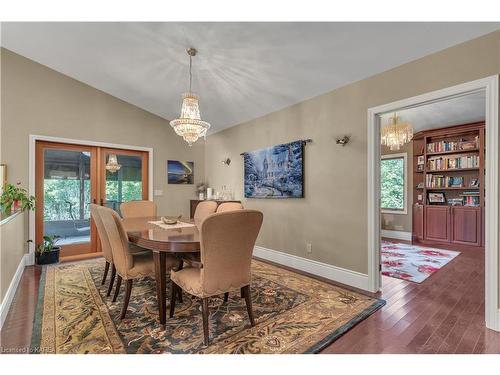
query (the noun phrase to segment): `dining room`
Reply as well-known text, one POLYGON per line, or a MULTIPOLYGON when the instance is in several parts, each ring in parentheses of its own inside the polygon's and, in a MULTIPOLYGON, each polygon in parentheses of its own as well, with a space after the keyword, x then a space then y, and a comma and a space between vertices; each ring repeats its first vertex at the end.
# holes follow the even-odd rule
MULTIPOLYGON (((373 256, 380 250, 369 237, 374 219, 369 216, 379 197, 372 198, 371 152, 381 147, 380 134, 371 128, 371 110, 391 102, 456 89, 455 84, 481 89, 487 133, 498 128, 498 91, 500 26, 499 22, 230 22, 1 22, 0 255, 0 354, 58 354, 30 357, 80 358, 69 354, 111 354, 143 359, 142 354, 356 354, 500 353, 500 329, 498 269, 493 241, 487 240, 489 261, 474 263, 473 271, 465 274, 462 266, 471 260, 464 256, 440 269, 436 283, 419 285, 381 275, 373 256), (480 285, 475 296, 466 293, 473 285, 480 285)), ((495 211, 488 207, 488 223, 495 223, 495 211)), ((395 121, 393 138, 399 136, 395 121)))

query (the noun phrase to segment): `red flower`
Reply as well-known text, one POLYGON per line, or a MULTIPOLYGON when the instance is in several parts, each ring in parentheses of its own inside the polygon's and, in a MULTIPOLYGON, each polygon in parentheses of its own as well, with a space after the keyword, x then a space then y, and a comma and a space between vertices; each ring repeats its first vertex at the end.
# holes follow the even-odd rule
POLYGON ((434 267, 430 265, 421 265, 417 267, 418 272, 426 274, 430 274, 429 275, 437 271, 439 268, 434 267))
POLYGON ((389 267, 399 267, 403 265, 403 262, 396 260, 385 260, 381 262, 386 266, 389 267))
POLYGON ((436 256, 449 257, 449 255, 445 253, 435 250, 421 250, 417 252, 419 253, 418 254, 430 256, 436 256))

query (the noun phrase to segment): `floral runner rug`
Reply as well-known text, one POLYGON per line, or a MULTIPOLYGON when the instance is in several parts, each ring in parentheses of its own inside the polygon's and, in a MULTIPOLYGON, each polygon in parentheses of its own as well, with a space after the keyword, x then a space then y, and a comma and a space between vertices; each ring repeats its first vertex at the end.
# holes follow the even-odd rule
POLYGON ((461 253, 449 250, 438 249, 399 243, 394 243, 382 241, 381 250, 382 275, 401 279, 418 283, 422 282, 461 253))
POLYGON ((124 294, 124 286, 115 304, 105 295, 109 280, 101 286, 104 263, 104 259, 84 262, 46 266, 43 271, 32 339, 32 352, 45 353, 317 353, 386 303, 382 301, 259 261, 252 261, 252 297, 256 326, 250 326, 244 300, 238 293, 230 293, 229 301, 224 303, 222 295, 210 298, 209 313, 210 346, 204 347, 201 309, 199 299, 183 293, 183 303, 177 303, 174 318, 167 318, 166 329, 162 329, 158 322, 158 315, 154 278, 135 279, 126 318, 120 321, 119 316, 124 294))

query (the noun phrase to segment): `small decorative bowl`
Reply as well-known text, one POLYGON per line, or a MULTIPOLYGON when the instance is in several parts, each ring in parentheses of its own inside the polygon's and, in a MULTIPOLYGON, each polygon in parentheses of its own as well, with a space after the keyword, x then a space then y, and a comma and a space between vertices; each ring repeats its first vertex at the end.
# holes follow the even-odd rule
POLYGON ((163 217, 161 217, 161 221, 165 224, 170 225, 174 225, 178 223, 178 219, 171 219, 163 217))

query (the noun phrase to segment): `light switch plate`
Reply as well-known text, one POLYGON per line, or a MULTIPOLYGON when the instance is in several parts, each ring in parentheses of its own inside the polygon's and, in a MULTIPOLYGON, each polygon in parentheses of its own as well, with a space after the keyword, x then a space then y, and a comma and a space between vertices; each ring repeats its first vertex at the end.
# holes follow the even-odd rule
POLYGON ((163 190, 154 190, 154 196, 163 196, 163 190))

